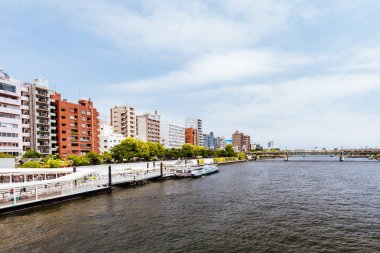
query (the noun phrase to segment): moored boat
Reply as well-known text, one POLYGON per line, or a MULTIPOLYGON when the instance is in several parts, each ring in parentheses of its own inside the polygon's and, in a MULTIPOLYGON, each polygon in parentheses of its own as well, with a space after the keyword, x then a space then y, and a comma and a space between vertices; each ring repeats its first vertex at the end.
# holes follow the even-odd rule
POLYGON ((202 166, 191 171, 190 172, 192 177, 194 177, 194 178, 203 176, 212 174, 220 172, 219 171, 219 169, 214 165, 204 165, 206 166, 202 166))

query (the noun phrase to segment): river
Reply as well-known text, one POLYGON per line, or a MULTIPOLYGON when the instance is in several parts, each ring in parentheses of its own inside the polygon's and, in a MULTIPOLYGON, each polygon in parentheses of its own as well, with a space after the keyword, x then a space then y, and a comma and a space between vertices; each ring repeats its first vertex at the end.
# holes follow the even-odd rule
POLYGON ((338 163, 335 158, 300 158, 289 162, 277 161, 262 161, 233 164, 220 167, 220 173, 198 179, 171 180, 156 182, 133 188, 117 188, 112 193, 62 203, 0 217, 0 252, 257 252, 380 252, 380 162, 350 160, 338 163))

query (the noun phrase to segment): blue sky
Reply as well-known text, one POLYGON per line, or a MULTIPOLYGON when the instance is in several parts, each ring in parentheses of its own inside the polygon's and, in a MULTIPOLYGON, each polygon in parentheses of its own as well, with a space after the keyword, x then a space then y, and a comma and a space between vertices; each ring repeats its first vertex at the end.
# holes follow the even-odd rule
POLYGON ((276 1, 272 0, 180 1, 154 0, 146 1, 96 0, 86 1, 0 0, 2 12, 0 19, 0 65, 15 78, 27 82, 36 77, 43 77, 49 80, 50 88, 55 88, 72 101, 82 96, 91 97, 103 116, 107 115, 111 106, 123 104, 134 105, 140 113, 159 109, 164 120, 183 122, 186 116, 203 118, 205 131, 213 131, 228 138, 237 129, 250 134, 255 141, 264 144, 273 139, 277 146, 295 148, 328 147, 380 147, 380 72, 380 35, 378 31, 380 2, 367 0, 335 1, 276 1))

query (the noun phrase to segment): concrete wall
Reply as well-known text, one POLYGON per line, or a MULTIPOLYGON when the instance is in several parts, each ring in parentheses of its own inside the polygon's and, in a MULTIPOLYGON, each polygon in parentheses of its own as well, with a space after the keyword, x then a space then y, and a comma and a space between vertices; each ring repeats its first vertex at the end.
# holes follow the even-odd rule
POLYGON ((3 168, 15 168, 15 158, 0 158, 0 169, 3 168))

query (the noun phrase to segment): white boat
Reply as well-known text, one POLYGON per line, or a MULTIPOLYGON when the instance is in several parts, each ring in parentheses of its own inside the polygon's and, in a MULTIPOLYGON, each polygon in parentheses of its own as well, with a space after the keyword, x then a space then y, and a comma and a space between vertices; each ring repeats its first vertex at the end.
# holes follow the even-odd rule
POLYGON ((214 165, 205 165, 200 167, 199 167, 191 171, 190 172, 192 177, 199 177, 216 173, 220 172, 219 171, 219 169, 214 165))

